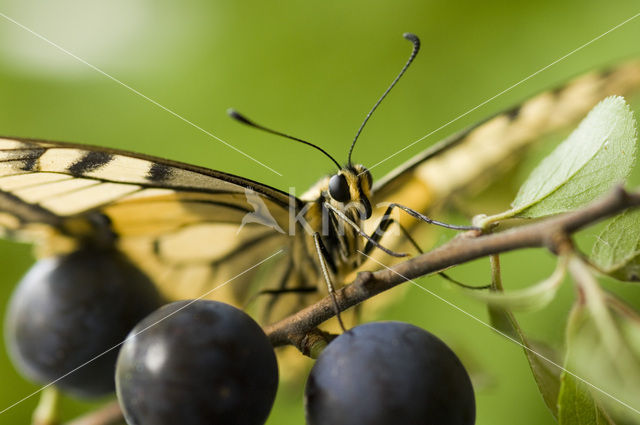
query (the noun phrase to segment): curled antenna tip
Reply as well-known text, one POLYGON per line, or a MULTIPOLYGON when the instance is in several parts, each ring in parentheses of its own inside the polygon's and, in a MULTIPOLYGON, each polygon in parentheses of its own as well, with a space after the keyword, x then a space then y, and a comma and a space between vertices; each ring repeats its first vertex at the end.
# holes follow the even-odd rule
POLYGON ((403 33, 403 37, 413 43, 416 54, 420 47, 421 42, 418 36, 412 33, 403 33))
POLYGON ((403 33, 403 37, 408 40, 415 43, 420 43, 419 37, 416 35, 412 33, 406 32, 407 33, 403 33))
POLYGON ((399 80, 413 61, 420 50, 420 40, 414 33, 403 33, 404 38, 412 42, 413 48, 409 58, 399 73, 390 85, 368 113, 357 132, 349 150, 348 157, 348 164, 351 164, 351 159, 354 147, 364 127, 373 113, 382 101, 399 80))

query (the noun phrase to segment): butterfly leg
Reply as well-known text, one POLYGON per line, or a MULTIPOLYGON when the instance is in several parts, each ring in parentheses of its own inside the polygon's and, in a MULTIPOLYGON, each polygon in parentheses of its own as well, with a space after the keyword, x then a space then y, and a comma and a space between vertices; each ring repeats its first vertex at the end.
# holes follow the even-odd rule
MULTIPOLYGON (((273 295, 275 296, 283 294, 301 294, 314 293, 318 291, 318 288, 314 286, 308 287, 281 288, 273 289, 267 289, 261 290, 252 295, 243 305, 243 309, 249 308, 256 300, 262 296, 267 295, 273 295)), ((271 301, 266 309, 268 313, 273 307, 272 302, 271 301)))
MULTIPOLYGON (((378 243, 391 224, 396 224, 403 234, 403 235, 416 250, 420 255, 424 252, 403 225, 401 225, 397 220, 393 219, 390 215, 392 207, 390 206, 386 211, 376 229, 369 238, 378 243)), ((363 249, 363 252, 368 256, 375 247, 375 245, 369 240, 363 249)))
POLYGON ((410 215, 425 222, 447 228, 457 230, 481 230, 474 226, 465 226, 453 225, 434 220, 412 209, 402 205, 394 203, 388 204, 388 206, 381 220, 376 229, 368 239, 367 243, 364 248, 364 253, 368 255, 375 246, 379 245, 379 241, 392 223, 396 223, 406 237, 416 249, 420 253, 424 253, 423 252, 404 227, 396 220, 391 217, 391 213, 394 208, 398 208, 406 212, 410 215))
MULTIPOLYGON (((423 251, 404 226, 399 222, 390 216, 391 212, 394 207, 401 207, 404 211, 409 210, 423 217, 424 216, 406 207, 400 206, 397 204, 390 204, 382 218, 378 226, 371 236, 372 241, 373 240, 378 243, 391 224, 395 224, 401 231, 404 236, 416 250, 421 255, 423 251)), ((443 278, 456 285, 469 289, 485 289, 490 288, 490 285, 476 286, 468 285, 454 279, 444 272, 437 273, 443 278)), ((363 252, 367 255, 375 248, 374 244, 368 241, 363 250, 363 252)), ((459 227, 475 229, 471 226, 457 226, 458 229, 459 227)), ((412 213, 411 215, 415 217, 412 213)))
POLYGON ((387 212, 390 213, 393 208, 398 208, 404 211, 415 218, 416 218, 427 223, 455 230, 481 230, 480 228, 473 226, 454 225, 434 220, 408 207, 396 203, 392 203, 388 205, 387 212))
POLYGON ((341 312, 336 298, 335 289, 330 277, 327 264, 328 252, 322 240, 319 232, 314 232, 313 237, 316 251, 323 275, 330 297, 331 297, 336 317, 342 330, 346 332, 346 329, 343 323, 340 313, 341 312))
POLYGON ((291 276, 293 269, 293 263, 289 260, 281 277, 277 288, 265 289, 260 290, 251 295, 245 302, 243 306, 244 310, 248 309, 258 298, 267 295, 273 295, 265 307, 261 315, 261 323, 267 323, 278 299, 278 295, 287 294, 305 294, 317 292, 318 288, 314 286, 300 286, 288 288, 287 284, 291 276))
POLYGON ((254 301, 259 297, 265 295, 271 295, 273 296, 266 307, 262 315, 262 323, 268 323, 269 318, 274 308, 275 304, 278 299, 278 295, 289 294, 306 294, 318 292, 318 288, 314 286, 310 287, 301 287, 287 288, 269 289, 261 290, 252 296, 250 302, 254 301))
POLYGON ((402 232, 404 237, 408 240, 418 253, 422 254, 423 251, 412 237, 405 227, 401 225, 398 221, 391 217, 391 213, 393 209, 398 204, 390 204, 383 215, 381 220, 377 227, 372 234, 363 249, 364 255, 369 255, 378 242, 379 243, 382 237, 388 229, 391 224, 396 224, 402 232))
MULTIPOLYGON (((293 264, 290 259, 287 264, 284 272, 280 280, 277 290, 282 290, 285 288, 293 270, 293 264)), ((270 316, 273 310, 278 298, 275 296, 270 299, 263 312, 262 317, 263 323, 266 323, 270 316)), ((253 298, 257 297, 265 293, 270 290, 261 290, 252 297, 253 298)))

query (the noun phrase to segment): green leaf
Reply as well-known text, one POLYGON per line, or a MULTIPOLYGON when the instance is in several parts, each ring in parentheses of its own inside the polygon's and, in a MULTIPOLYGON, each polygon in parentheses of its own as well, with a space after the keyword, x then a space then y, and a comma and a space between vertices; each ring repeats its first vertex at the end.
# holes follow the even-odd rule
POLYGON ((490 306, 489 311, 492 326, 503 334, 511 339, 515 342, 519 342, 522 346, 536 383, 545 403, 555 418, 558 414, 557 409, 557 403, 560 386, 560 368, 550 362, 555 362, 556 353, 551 349, 543 344, 532 341, 526 338, 517 321, 514 315, 509 311, 500 307, 490 306))
POLYGON ((520 337, 516 329, 517 323, 514 326, 515 319, 511 312, 502 307, 490 305, 488 307, 488 313, 491 326, 496 330, 505 335, 519 342, 520 337))
MULTIPOLYGON (((554 351, 541 343, 534 342, 526 338, 513 313, 507 309, 497 305, 489 304, 488 308, 491 325, 504 336, 522 345, 537 385, 545 403, 555 418, 557 415, 557 402, 560 384, 560 369, 555 360, 556 356, 554 351)), ((492 291, 499 295, 503 290, 501 278, 499 255, 490 256, 492 269, 492 291)))
POLYGON ((566 368, 590 384, 591 394, 598 405, 614 418, 637 424, 640 417, 640 317, 634 309, 619 299, 604 291, 593 276, 590 268, 579 257, 573 257, 569 264, 569 269, 577 284, 580 297, 569 316, 566 341, 567 351, 566 368))
POLYGON ((541 163, 531 174, 521 188, 512 205, 513 209, 518 211, 519 216, 536 217, 568 211, 591 201, 606 192, 616 183, 624 180, 629 175, 635 159, 636 147, 636 124, 631 110, 622 97, 612 96, 597 104, 575 131, 548 156, 541 163))
MULTIPOLYGON (((593 324, 588 310, 578 301, 571 311, 567 325, 567 350, 565 362, 565 371, 562 372, 560 392, 558 398, 558 421, 560 425, 616 425, 613 420, 600 404, 604 391, 598 386, 601 382, 593 381, 593 377, 589 374, 584 375, 585 371, 579 366, 584 358, 585 340, 593 348, 592 344, 600 342, 593 334, 594 329, 590 328, 593 324), (600 395, 598 400, 594 394, 600 395)), ((618 410, 619 406, 615 406, 613 410, 618 410)))
POLYGON ((526 356, 534 378, 545 403, 556 419, 558 415, 557 406, 557 400, 559 395, 560 385, 560 370, 555 360, 556 354, 550 347, 524 338, 525 337, 520 330, 521 340, 526 348, 524 351, 526 356))
MULTIPOLYGON (((464 291, 471 296, 481 300, 493 307, 500 307, 505 309, 522 311, 535 310, 543 308, 553 300, 566 274, 566 258, 562 257, 559 261, 554 273, 546 279, 536 284, 525 289, 507 292, 498 291, 484 292, 468 289, 464 291)), ((499 315, 498 311, 493 313, 499 315)))
POLYGON ((536 167, 522 186, 512 204, 512 209, 494 216, 478 218, 473 223, 482 227, 501 219, 516 217, 536 218, 568 211, 583 205, 595 199, 610 189, 614 184, 624 181, 629 174, 635 161, 636 149, 636 123, 629 107, 621 97, 613 96, 605 99, 596 105, 573 133, 536 167))
POLYGON ((561 378, 561 386, 558 401, 558 421, 560 425, 614 425, 614 423, 599 406, 593 398, 586 385, 564 371, 561 378))
POLYGON ((640 210, 628 210, 612 219, 599 235, 593 247, 591 259, 602 271, 617 279, 625 281, 640 281, 640 210))
POLYGON ((558 417, 557 404, 560 388, 560 368, 551 362, 555 362, 556 353, 548 347, 540 343, 534 342, 526 338, 517 321, 512 313, 500 308, 495 307, 490 309, 493 314, 491 315, 492 325, 504 335, 510 337, 513 341, 521 343, 535 381, 546 405, 550 410, 554 417, 558 417))

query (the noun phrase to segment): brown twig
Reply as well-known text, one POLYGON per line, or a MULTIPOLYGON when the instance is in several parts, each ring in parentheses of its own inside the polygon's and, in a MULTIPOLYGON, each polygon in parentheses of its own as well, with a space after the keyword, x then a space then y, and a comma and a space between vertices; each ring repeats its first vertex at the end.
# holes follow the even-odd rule
MULTIPOLYGON (((360 272, 353 283, 345 286, 336 292, 339 307, 343 311, 364 301, 405 281, 436 272, 452 266, 490 255, 522 248, 545 247, 556 253, 565 249, 570 242, 568 236, 584 227, 621 212, 628 207, 640 206, 640 192, 628 193, 621 187, 617 187, 604 197, 580 209, 510 229, 499 233, 480 235, 472 231, 460 235, 438 248, 389 268, 373 272, 360 272)), ((274 346, 293 345, 304 351, 300 345, 306 335, 322 323, 334 316, 334 309, 330 296, 325 298, 289 317, 266 327, 265 331, 274 346)))

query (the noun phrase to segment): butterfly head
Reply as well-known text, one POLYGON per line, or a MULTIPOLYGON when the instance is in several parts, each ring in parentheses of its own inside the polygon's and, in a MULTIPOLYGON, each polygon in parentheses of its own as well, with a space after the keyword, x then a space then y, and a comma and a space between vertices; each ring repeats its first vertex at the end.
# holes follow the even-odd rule
POLYGON ((329 178, 327 190, 332 202, 337 207, 344 209, 356 208, 359 212, 359 216, 363 219, 368 219, 372 213, 371 205, 369 200, 371 195, 372 179, 370 172, 363 166, 358 164, 354 164, 343 168, 335 174, 329 178))
POLYGON ((369 119, 382 101, 403 75, 415 58, 420 48, 420 40, 415 34, 406 33, 402 36, 413 44, 411 55, 397 76, 369 112, 359 128, 349 149, 346 167, 341 167, 337 160, 321 147, 307 141, 260 125, 250 120, 233 109, 227 110, 230 117, 246 125, 310 146, 321 152, 333 162, 338 169, 337 173, 331 176, 328 181, 322 180, 308 192, 317 193, 316 190, 321 189, 322 199, 329 202, 335 207, 345 212, 357 212, 362 221, 368 219, 372 213, 370 201, 372 182, 371 174, 364 166, 352 163, 352 156, 355 145, 362 131, 369 119))

